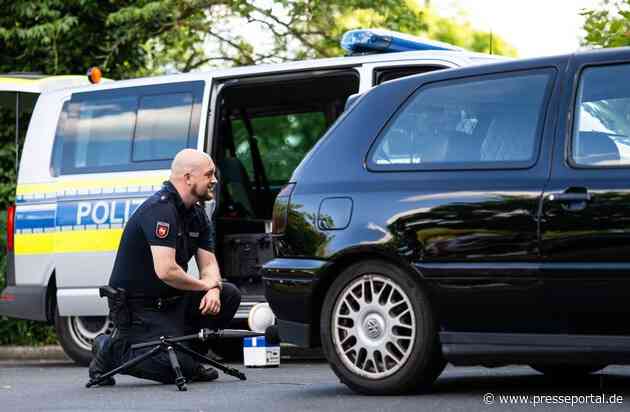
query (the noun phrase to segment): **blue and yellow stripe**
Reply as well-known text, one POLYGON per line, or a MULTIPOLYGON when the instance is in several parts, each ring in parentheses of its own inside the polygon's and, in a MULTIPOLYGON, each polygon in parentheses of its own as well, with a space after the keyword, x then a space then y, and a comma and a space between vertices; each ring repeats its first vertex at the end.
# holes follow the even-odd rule
POLYGON ((97 179, 57 182, 42 184, 22 184, 17 187, 15 226, 15 255, 23 255, 63 253, 112 252, 117 250, 124 224, 142 201, 161 188, 163 182, 167 177, 167 173, 133 178, 111 179, 97 179))

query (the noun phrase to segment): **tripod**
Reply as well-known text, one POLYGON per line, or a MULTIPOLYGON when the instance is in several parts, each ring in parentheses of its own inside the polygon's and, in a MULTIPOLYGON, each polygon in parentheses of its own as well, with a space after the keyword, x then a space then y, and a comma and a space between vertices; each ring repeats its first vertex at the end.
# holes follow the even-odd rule
POLYGON ((171 366, 176 377, 175 384, 179 391, 187 391, 186 380, 181 371, 181 367, 176 352, 180 351, 187 354, 196 360, 210 365, 220 370, 226 374, 233 376, 241 380, 246 380, 246 375, 234 368, 231 368, 225 365, 186 347, 180 343, 196 339, 203 341, 222 337, 235 338, 253 336, 263 336, 265 333, 259 333, 246 330, 219 330, 201 329, 199 333, 177 337, 162 337, 158 340, 131 345, 131 349, 138 349, 154 346, 151 350, 128 361, 116 368, 88 381, 86 385, 87 388, 94 386, 117 374, 125 372, 146 359, 154 356, 160 352, 167 352, 171 366))

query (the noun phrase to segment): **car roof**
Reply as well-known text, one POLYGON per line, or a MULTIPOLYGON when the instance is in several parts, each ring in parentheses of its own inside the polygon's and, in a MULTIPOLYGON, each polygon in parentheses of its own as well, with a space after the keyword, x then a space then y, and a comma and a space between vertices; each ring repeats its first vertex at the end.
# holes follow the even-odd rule
MULTIPOLYGON (((445 70, 434 71, 426 73, 407 76, 397 79, 385 82, 377 87, 396 87, 397 84, 407 82, 418 85, 417 79, 424 79, 424 83, 478 75, 491 74, 497 72, 514 71, 525 70, 533 68, 556 67, 560 64, 567 62, 574 54, 562 54, 564 55, 549 56, 490 62, 483 65, 479 65, 456 68, 445 70)), ((626 49, 630 54, 630 46, 626 49)))

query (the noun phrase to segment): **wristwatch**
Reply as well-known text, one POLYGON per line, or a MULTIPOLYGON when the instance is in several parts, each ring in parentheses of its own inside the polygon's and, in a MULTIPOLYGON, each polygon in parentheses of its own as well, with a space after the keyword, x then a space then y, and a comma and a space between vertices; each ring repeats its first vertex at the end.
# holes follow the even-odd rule
POLYGON ((218 288, 220 292, 223 288, 223 284, 222 280, 219 280, 216 285, 212 286, 210 289, 218 288))

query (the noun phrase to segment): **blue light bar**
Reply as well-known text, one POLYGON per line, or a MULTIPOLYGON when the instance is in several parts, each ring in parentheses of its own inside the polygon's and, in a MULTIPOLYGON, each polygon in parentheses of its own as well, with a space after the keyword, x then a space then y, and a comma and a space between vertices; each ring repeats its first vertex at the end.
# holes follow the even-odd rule
POLYGON ((440 50, 463 51, 464 49, 454 46, 450 44, 437 41, 433 41, 397 32, 379 29, 358 29, 346 32, 341 39, 341 47, 351 54, 368 53, 380 53, 410 51, 427 50, 440 50))

